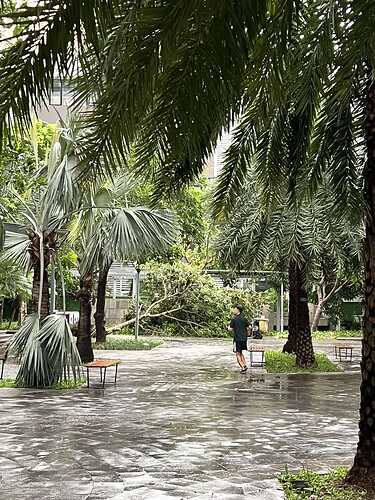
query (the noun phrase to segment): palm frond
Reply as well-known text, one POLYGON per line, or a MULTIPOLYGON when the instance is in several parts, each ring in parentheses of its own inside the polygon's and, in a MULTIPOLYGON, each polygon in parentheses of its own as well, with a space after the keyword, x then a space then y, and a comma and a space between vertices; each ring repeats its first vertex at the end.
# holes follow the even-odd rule
POLYGON ((27 316, 24 322, 19 329, 14 335, 11 340, 9 347, 10 351, 20 360, 24 352, 26 346, 30 337, 35 336, 39 329, 39 319, 37 314, 34 314, 27 316))
POLYGON ((16 353, 20 359, 20 367, 15 382, 22 387, 38 387, 43 388, 52 386, 61 380, 73 375, 74 379, 79 378, 81 361, 76 345, 65 315, 50 315, 41 323, 37 315, 33 315, 27 318, 24 324, 14 338, 12 342, 11 347, 16 353))
POLYGON ((24 226, 14 224, 10 225, 5 224, 10 228, 6 229, 5 238, 4 250, 1 255, 1 259, 10 260, 18 264, 26 273, 30 268, 30 256, 29 251, 30 240, 27 234, 26 229, 24 226))
POLYGON ((64 378, 65 379, 72 374, 75 379, 79 378, 81 362, 80 356, 72 333, 66 318, 64 314, 56 314, 47 317, 44 321, 37 337, 45 356, 48 360, 49 364, 52 368, 51 378, 53 385, 64 378))
POLYGON ((114 211, 114 217, 110 219, 108 230, 108 238, 111 243, 113 255, 122 260, 128 259, 141 260, 148 257, 153 254, 162 252, 175 241, 178 229, 173 215, 167 211, 163 211, 151 210, 144 207, 136 207, 114 211))
POLYGON ((21 30, 10 40, 7 48, 1 52, 0 65, 2 77, 0 84, 0 130, 2 137, 6 131, 6 127, 18 126, 23 131, 30 125, 33 112, 37 111, 41 103, 45 102, 52 87, 54 77, 58 71, 60 78, 70 75, 74 70, 77 54, 85 44, 97 46, 97 34, 101 27, 97 24, 109 24, 112 17, 112 6, 117 2, 108 0, 101 2, 90 0, 79 2, 72 0, 62 3, 57 0, 42 0, 35 6, 26 5, 12 12, 8 12, 6 16, 11 19, 11 24, 20 24, 21 30))

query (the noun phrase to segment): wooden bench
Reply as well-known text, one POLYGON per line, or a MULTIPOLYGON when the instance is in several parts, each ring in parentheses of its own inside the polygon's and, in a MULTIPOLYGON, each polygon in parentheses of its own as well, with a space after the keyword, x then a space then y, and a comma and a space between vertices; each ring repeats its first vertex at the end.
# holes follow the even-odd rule
POLYGON ((118 367, 120 360, 116 359, 98 359, 83 365, 87 371, 87 387, 89 387, 90 378, 89 377, 89 373, 90 369, 100 369, 100 380, 102 385, 104 389, 106 378, 106 372, 109 367, 115 366, 115 376, 114 383, 117 383, 118 367), (104 369, 104 374, 102 373, 104 369))
POLYGON ((248 349, 249 350, 250 358, 250 366, 252 367, 256 365, 264 366, 265 362, 265 348, 261 345, 259 345, 251 344, 248 349), (254 358, 254 353, 260 353, 261 355, 261 360, 259 361, 255 361, 254 358))
POLYGON ((349 344, 339 343, 338 343, 334 345, 334 349, 335 357, 337 360, 338 358, 340 362, 343 361, 347 361, 352 362, 353 356, 353 346, 349 344))

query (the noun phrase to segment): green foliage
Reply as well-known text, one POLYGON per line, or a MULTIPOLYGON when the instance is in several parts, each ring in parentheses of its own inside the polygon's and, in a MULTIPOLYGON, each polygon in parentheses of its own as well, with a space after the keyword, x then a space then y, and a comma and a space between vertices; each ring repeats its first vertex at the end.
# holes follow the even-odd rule
MULTIPOLYGON (((241 290, 231 290, 219 288, 210 276, 202 273, 200 269, 183 263, 168 264, 150 263, 147 267, 147 275, 142 284, 142 305, 141 316, 145 313, 145 317, 141 319, 141 326, 145 333, 173 336, 177 335, 223 337, 230 335, 227 329, 233 306, 239 302, 243 305, 245 314, 251 319, 259 314, 263 305, 269 303, 270 295, 241 290)), ((129 317, 133 317, 133 310, 129 317)))
MULTIPOLYGON (((4 146, 0 159, 0 182, 2 186, 6 185, 10 186, 21 195, 30 189, 36 189, 41 185, 45 183, 45 177, 37 173, 46 168, 48 156, 56 131, 56 126, 46 124, 40 121, 35 121, 27 134, 22 135, 18 134, 14 134, 10 143, 4 146)), ((15 199, 6 195, 4 200, 5 204, 11 207, 15 204, 15 199)))
POLYGON ((296 474, 287 472, 279 477, 280 482, 282 483, 287 500, 308 500, 314 498, 321 500, 358 500, 367 498, 366 491, 353 487, 344 484, 344 480, 347 474, 347 469, 343 468, 338 468, 326 474, 315 473, 304 469, 296 474), (300 485, 305 487, 302 489, 297 488, 300 485))
POLYGON ((50 387, 50 389, 61 390, 70 389, 74 389, 82 387, 86 382, 86 380, 82 378, 77 378, 79 379, 70 379, 62 380, 56 384, 50 387))
POLYGON ((335 364, 331 362, 325 354, 319 353, 315 355, 316 361, 316 366, 307 369, 298 367, 296 365, 296 359, 295 355, 283 353, 278 351, 266 351, 265 356, 265 367, 268 373, 292 373, 301 372, 305 373, 310 372, 337 372, 341 371, 335 364))
MULTIPOLYGON (((318 331, 312 332, 312 336, 314 340, 323 340, 334 339, 344 337, 349 338, 353 337, 358 338, 362 338, 362 331, 358 330, 340 330, 336 331, 318 331)), ((272 337, 280 339, 287 339, 288 335, 287 331, 282 332, 276 331, 270 331, 266 333, 266 337, 272 337)))
POLYGON ((7 329, 15 330, 19 327, 18 322, 14 321, 14 322, 9 323, 9 321, 5 321, 5 322, 0 323, 0 330, 9 330, 7 329))
POLYGON ((10 260, 6 259, 0 259, 0 298, 13 298, 20 297, 24 300, 29 299, 31 294, 31 284, 29 279, 25 275, 24 271, 16 264, 10 260))
POLYGON ((8 378, 6 379, 4 379, 0 380, 0 388, 12 388, 17 387, 14 379, 8 378))
POLYGON ((162 209, 171 209, 176 215, 177 221, 179 228, 179 233, 174 245, 169 249, 168 253, 162 256, 160 260, 167 261, 174 261, 184 259, 193 264, 204 266, 207 262, 207 240, 209 236, 210 228, 210 221, 208 203, 209 195, 206 180, 202 178, 193 186, 186 187, 177 193, 172 197, 159 197, 156 203, 152 198, 153 186, 151 182, 146 182, 142 185, 136 184, 129 194, 127 201, 136 205, 140 204, 146 206, 152 204, 162 209))
POLYGON ((163 344, 163 342, 161 341, 150 339, 140 339, 136 340, 133 338, 129 338, 122 335, 108 335, 106 338, 106 343, 95 343, 93 346, 94 349, 105 350, 150 350, 163 344))
MULTIPOLYGON (((68 389, 74 389, 80 387, 86 383, 85 379, 78 378, 80 379, 71 379, 63 380, 54 385, 47 388, 49 389, 61 390, 68 389)), ((7 379, 0 380, 0 388, 18 388, 23 387, 13 379, 9 378, 7 379)))

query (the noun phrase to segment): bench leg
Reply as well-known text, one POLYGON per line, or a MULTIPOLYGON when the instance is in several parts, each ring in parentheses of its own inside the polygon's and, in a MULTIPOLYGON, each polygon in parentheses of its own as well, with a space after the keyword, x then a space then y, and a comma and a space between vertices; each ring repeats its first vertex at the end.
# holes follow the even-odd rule
POLYGON ((100 367, 100 380, 102 383, 102 374, 103 376, 102 371, 102 367, 100 367))
POLYGON ((104 390, 106 376, 106 372, 107 368, 105 366, 104 370, 103 383, 103 388, 104 390))
POLYGON ((87 368, 87 387, 89 387, 89 368, 87 368))
POLYGON ((115 373, 115 384, 117 382, 118 368, 118 364, 116 364, 115 373))
POLYGON ((3 378, 4 367, 5 361, 3 360, 0 361, 2 362, 1 373, 0 380, 4 379, 3 378))

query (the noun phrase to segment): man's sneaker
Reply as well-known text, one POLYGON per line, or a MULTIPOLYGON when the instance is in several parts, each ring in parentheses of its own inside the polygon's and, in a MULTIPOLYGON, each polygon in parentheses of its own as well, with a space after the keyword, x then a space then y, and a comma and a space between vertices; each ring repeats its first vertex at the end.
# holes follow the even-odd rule
POLYGON ((247 373, 245 372, 249 369, 247 368, 249 367, 245 366, 241 369, 241 373, 247 373))

